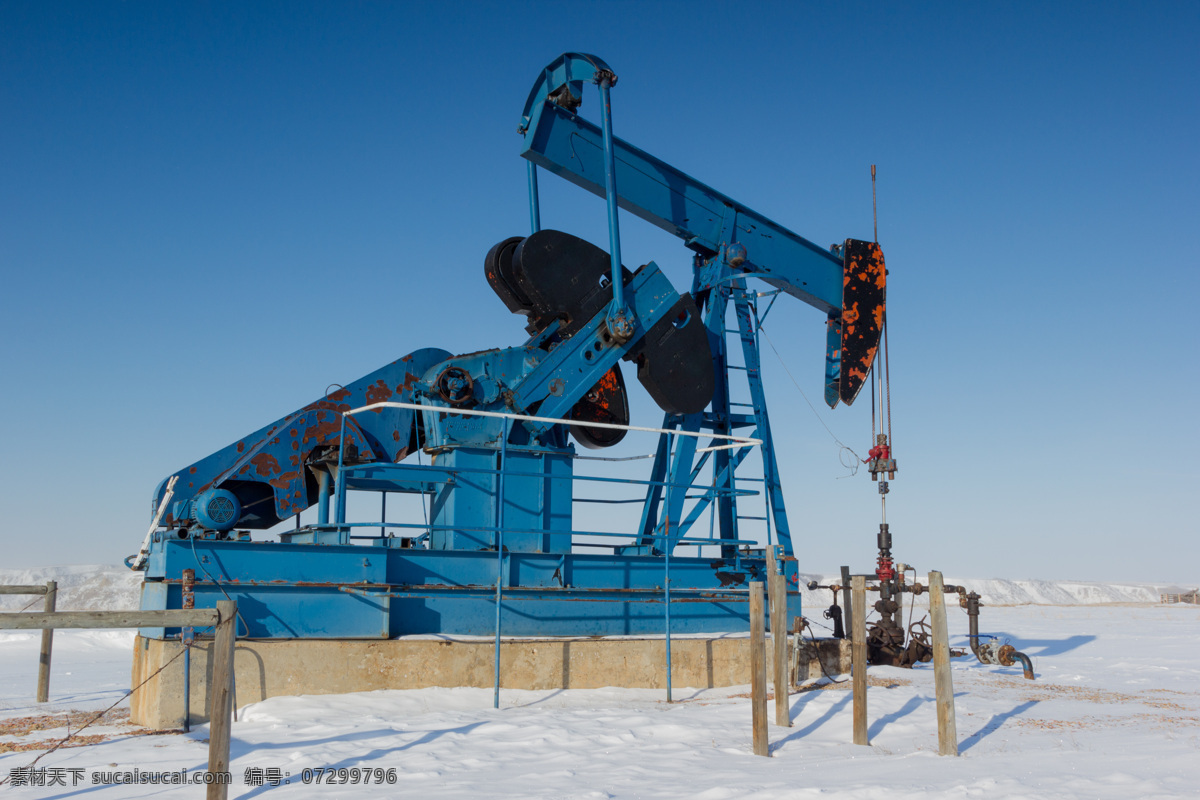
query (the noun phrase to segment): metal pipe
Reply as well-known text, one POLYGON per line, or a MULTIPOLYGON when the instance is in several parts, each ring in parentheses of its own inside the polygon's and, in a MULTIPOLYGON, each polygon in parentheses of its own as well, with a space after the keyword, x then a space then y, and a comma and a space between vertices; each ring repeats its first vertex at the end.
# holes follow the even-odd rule
POLYGON ((971 592, 966 595, 966 606, 969 622, 969 641, 972 652, 981 664, 997 664, 1003 666, 1012 666, 1014 661, 1021 662, 1024 679, 1034 680, 1035 677, 1030 657, 1007 644, 997 648, 994 643, 986 647, 981 645, 978 622, 980 604, 980 596, 975 592, 971 592))
POLYGON ((540 221, 539 194, 538 188, 537 169, 536 165, 531 161, 526 163, 528 164, 528 174, 530 205, 531 223, 531 233, 536 233, 541 230, 540 221))
MULTIPOLYGON (((665 575, 664 579, 665 613, 666 676, 667 702, 672 703, 672 678, 670 596, 670 556, 672 548, 670 537, 670 511, 668 506, 664 520, 664 533, 665 537, 664 546, 665 575)), ((668 452, 672 452, 673 434, 668 433, 668 452)))
POLYGON ((841 582, 843 594, 843 608, 848 615, 852 607, 851 590, 851 574, 848 566, 843 566, 840 568, 841 578, 841 582))
MULTIPOLYGON (((338 472, 336 478, 336 493, 337 497, 336 512, 336 521, 339 525, 345 522, 345 478, 343 469, 344 461, 344 442, 346 418, 344 414, 341 418, 341 430, 339 435, 338 458, 338 472)), ((349 540, 341 541, 342 536, 339 532, 339 542, 346 545, 349 540)))
POLYGON ((980 597, 977 593, 972 592, 967 595, 967 605, 966 609, 969 621, 969 645, 972 652, 981 663, 986 663, 980 653, 978 616, 979 618, 980 597))
POLYGON ((618 220, 618 203, 615 173, 615 151, 612 131, 610 89, 613 77, 611 73, 601 71, 598 83, 602 102, 602 130, 604 146, 606 198, 607 205, 610 246, 611 276, 613 288, 613 301, 616 309, 621 310, 625 308, 618 220))
POLYGON ((494 708, 499 709, 501 642, 501 624, 503 565, 504 471, 509 433, 509 420, 505 419, 503 425, 503 433, 501 441, 500 461, 497 479, 497 505, 496 516, 497 520, 496 541, 497 557, 496 610, 494 658, 494 708))
POLYGON ((329 523, 329 483, 330 475, 326 469, 317 469, 318 489, 318 524, 326 527, 329 523))
MULTIPOLYGON (((183 729, 185 733, 190 732, 190 692, 191 646, 194 641, 194 627, 184 627, 181 631, 181 642, 185 649, 184 656, 183 698, 184 706, 184 720, 183 729)), ((195 570, 189 568, 182 571, 182 582, 181 589, 182 601, 181 605, 186 610, 192 610, 195 606, 195 570)))
POLYGON ((1012 659, 1019 661, 1022 665, 1025 679, 1031 680, 1035 679, 1031 661, 1027 655, 1021 652, 1013 650, 1009 655, 1012 659))
POLYGON ((184 661, 183 690, 183 729, 184 733, 190 733, 190 669, 191 667, 190 660, 191 647, 187 644, 185 635, 184 640, 185 651, 183 657, 184 661))

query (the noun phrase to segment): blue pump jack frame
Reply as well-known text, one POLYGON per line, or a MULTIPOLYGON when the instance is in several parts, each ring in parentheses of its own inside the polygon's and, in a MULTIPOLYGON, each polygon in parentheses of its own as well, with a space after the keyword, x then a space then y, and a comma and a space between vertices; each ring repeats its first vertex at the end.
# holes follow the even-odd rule
MULTIPOLYGON (((788 589, 788 616, 801 613, 797 566, 761 379, 758 297, 786 293, 835 318, 842 306, 842 259, 613 135, 610 91, 617 76, 595 56, 567 53, 547 66, 531 92, 520 123, 521 153, 528 161, 530 228, 541 229, 537 171, 544 168, 606 199, 612 275, 620 275, 619 208, 677 235, 693 255, 692 295, 701 303, 717 382, 712 402, 703 413, 665 416, 648 480, 576 476, 572 447, 510 444, 510 423, 506 419, 489 463, 478 451, 441 446, 433 464, 345 463, 343 444, 366 429, 350 431, 342 414, 336 471, 317 471, 318 523, 281 534, 278 541, 251 541, 248 535, 192 536, 169 528, 155 532, 147 561, 142 608, 179 608, 184 569, 196 569, 195 605, 204 608, 227 596, 238 601, 243 635, 253 638, 382 638, 431 633, 495 637, 497 650, 502 636, 666 635, 669 680, 670 634, 747 630, 749 583, 766 578, 765 546, 779 545, 788 589), (640 486, 642 511, 636 532, 579 531, 561 524, 549 498, 582 480, 640 486), (490 522, 388 522, 386 494, 407 493, 434 500, 450 489, 470 490, 491 507, 490 522), (761 439, 762 478, 738 476, 751 448, 715 449, 697 447, 700 432, 761 439), (381 520, 350 522, 346 517, 346 492, 382 492, 381 520), (585 82, 599 86, 602 124, 596 127, 573 113, 585 82), (741 521, 765 522, 766 541, 741 536, 741 521), (733 373, 741 373, 750 394, 749 404, 732 400, 733 373), (688 557, 674 549, 702 546, 720 555, 688 557), (762 497, 764 516, 750 516, 746 500, 762 497), (756 277, 774 290, 760 293, 747 286, 756 277), (613 546, 579 541, 577 537, 613 539, 613 546), (708 511, 708 535, 693 533, 708 511), (531 521, 529 509, 545 506, 543 519, 531 521), (475 544, 433 547, 434 540, 475 544), (726 327, 731 310, 737 327, 726 327)), ((613 299, 603 322, 617 333, 623 321, 638 328, 636 285, 614 280, 613 299)), ((143 629, 147 637, 179 636, 179 629, 143 629)), ((828 371, 838 369, 831 338, 828 371)), ((565 502, 583 502, 568 488, 565 502)))

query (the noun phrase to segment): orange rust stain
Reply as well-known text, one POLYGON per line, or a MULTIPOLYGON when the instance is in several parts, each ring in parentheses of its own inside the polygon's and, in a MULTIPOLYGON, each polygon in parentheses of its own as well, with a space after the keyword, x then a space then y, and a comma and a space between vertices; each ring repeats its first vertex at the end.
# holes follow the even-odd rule
POLYGON ((238 453, 242 453, 245 449, 245 445, 243 441, 238 441, 236 449, 238 453))
POLYGON ((876 328, 882 330, 885 308, 882 304, 875 307, 873 314, 876 328))
POLYGON ((251 458, 250 463, 255 466, 257 474, 264 477, 268 475, 280 473, 282 469, 278 461, 275 456, 269 453, 260 453, 251 458))
POLYGON ((368 403, 372 403, 385 402, 391 399, 393 395, 393 390, 381 379, 367 388, 365 396, 368 403))
POLYGON ((194 466, 189 469, 189 474, 194 474, 197 472, 197 468, 194 466))
POLYGON ((290 484, 299 477, 299 472, 295 471, 284 473, 277 478, 273 479, 268 482, 273 487, 280 489, 285 489, 290 488, 290 484))
POLYGON ((343 412, 350 410, 350 405, 346 403, 335 404, 323 400, 312 403, 301 409, 301 413, 309 412, 315 410, 322 409, 326 409, 343 412))

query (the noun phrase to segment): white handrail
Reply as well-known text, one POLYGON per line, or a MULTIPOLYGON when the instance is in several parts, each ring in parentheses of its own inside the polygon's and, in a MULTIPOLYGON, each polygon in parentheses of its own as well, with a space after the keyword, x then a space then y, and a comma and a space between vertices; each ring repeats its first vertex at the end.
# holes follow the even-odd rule
POLYGON ((705 433, 609 423, 568 420, 510 413, 425 405, 390 401, 371 404, 344 412, 347 416, 382 408, 397 408, 429 412, 513 419, 511 420, 541 422, 551 424, 565 424, 596 428, 672 434, 697 438, 705 438, 729 440, 732 444, 700 448, 695 452, 704 452, 737 448, 762 444, 763 440, 751 437, 743 437, 712 433, 705 433))

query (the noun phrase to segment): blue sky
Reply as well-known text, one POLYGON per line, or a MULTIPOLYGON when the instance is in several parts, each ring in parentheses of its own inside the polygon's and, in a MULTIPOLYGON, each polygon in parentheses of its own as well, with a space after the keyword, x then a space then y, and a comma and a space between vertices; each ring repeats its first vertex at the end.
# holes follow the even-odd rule
MULTIPOLYGON (((6 566, 116 561, 135 550, 148 522, 149 495, 162 477, 342 384, 421 346, 462 352, 521 343, 522 328, 485 285, 480 262, 491 244, 529 228, 516 124, 527 92, 543 66, 564 50, 596 53, 621 78, 612 95, 616 133, 820 244, 871 236, 869 164, 879 164, 879 238, 888 260, 894 441, 901 469, 888 503, 899 560, 960 575, 1196 582, 1197 373, 1200 63, 1200 5, 1189 3, 806 4, 616 3, 343 4, 7 3, 0 7, 0 369, 5 456, 0 467, 6 566)), ((770 405, 802 571, 872 562, 879 503, 866 473, 847 479, 834 445, 768 348, 763 350, 770 405)), ((822 392, 823 318, 809 306, 781 300, 766 327, 791 372, 815 403, 822 392)), ((543 223, 606 243, 602 202, 548 175, 543 178, 543 223)), ((682 289, 689 279, 688 253, 676 239, 623 216, 626 263, 656 260, 682 289)), ((821 413, 838 437, 862 453, 869 447, 869 405, 821 413)), ((659 422, 645 398, 634 401, 638 425, 659 422)), ((589 91, 582 113, 595 119, 596 97, 589 91)))

